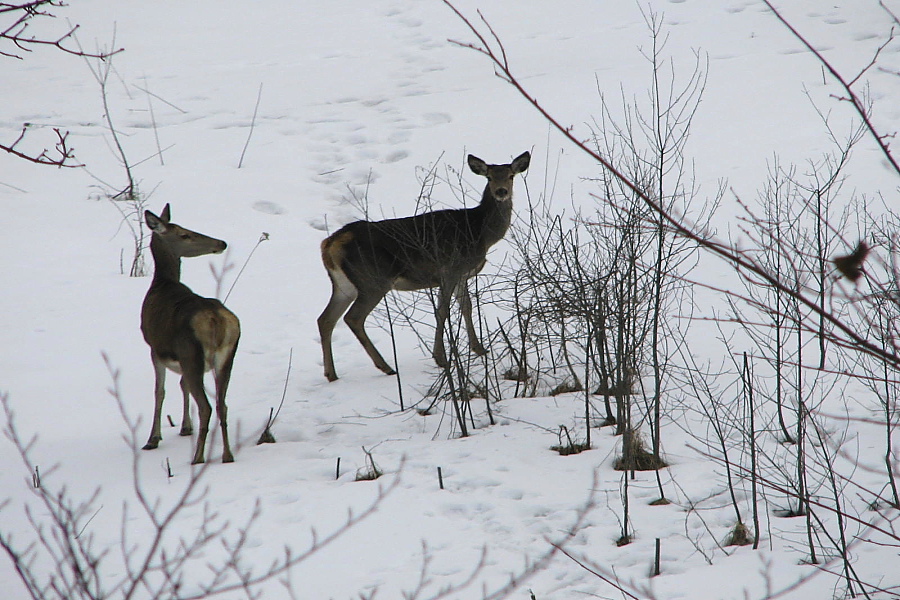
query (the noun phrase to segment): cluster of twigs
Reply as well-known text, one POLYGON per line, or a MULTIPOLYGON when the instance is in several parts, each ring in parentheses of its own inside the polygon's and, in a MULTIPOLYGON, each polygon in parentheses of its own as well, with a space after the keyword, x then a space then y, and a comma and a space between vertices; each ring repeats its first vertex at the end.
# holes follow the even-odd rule
MULTIPOLYGON (((75 42, 75 35, 79 25, 70 26, 61 36, 49 38, 32 33, 30 27, 34 19, 56 17, 50 10, 64 6, 61 0, 32 0, 34 1, 12 3, 0 2, 0 19, 9 19, 8 23, 0 24, 0 57, 23 60, 24 54, 32 52, 34 48, 43 46, 50 47, 68 54, 79 57, 106 60, 123 50, 121 48, 102 52, 86 52, 75 42)), ((72 168, 85 166, 75 159, 74 153, 67 143, 68 133, 54 127, 57 139, 53 150, 44 149, 37 154, 19 149, 20 145, 30 128, 29 124, 24 124, 20 135, 11 143, 0 143, 0 149, 16 157, 36 164, 72 168)))

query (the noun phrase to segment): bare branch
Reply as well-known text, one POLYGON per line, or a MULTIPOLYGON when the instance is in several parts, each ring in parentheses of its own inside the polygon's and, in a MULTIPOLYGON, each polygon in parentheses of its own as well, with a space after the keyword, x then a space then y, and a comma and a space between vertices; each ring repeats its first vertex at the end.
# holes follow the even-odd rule
POLYGON ((852 79, 848 80, 794 27, 780 13, 768 0, 762 0, 773 14, 806 48, 841 86, 847 95, 839 99, 849 101, 864 123, 866 128, 879 146, 887 160, 896 173, 900 176, 900 165, 895 159, 884 136, 880 134, 871 120, 870 110, 866 106, 864 101, 851 87, 876 63, 879 56, 886 46, 894 40, 894 33, 892 29, 887 41, 878 48, 869 64, 865 67, 852 79))
POLYGON ((55 15, 45 10, 50 7, 62 7, 66 5, 59 0, 36 0, 18 4, 0 3, 0 15, 13 15, 13 22, 0 31, 0 42, 6 41, 15 47, 14 51, 0 50, 0 55, 18 59, 23 59, 22 53, 32 52, 35 46, 49 46, 71 55, 89 58, 106 59, 124 50, 123 48, 102 52, 90 53, 69 44, 79 28, 79 24, 72 26, 63 34, 55 38, 48 38, 30 34, 28 30, 31 20, 37 17, 55 18, 55 15))
POLYGON ((0 144, 1 149, 17 157, 37 164, 71 168, 83 167, 84 165, 75 161, 74 152, 67 144, 67 139, 70 132, 63 132, 57 128, 53 128, 58 138, 54 148, 55 154, 51 154, 50 150, 44 149, 39 155, 33 155, 17 149, 18 144, 23 140, 28 130, 28 124, 25 124, 18 138, 8 145, 0 144))

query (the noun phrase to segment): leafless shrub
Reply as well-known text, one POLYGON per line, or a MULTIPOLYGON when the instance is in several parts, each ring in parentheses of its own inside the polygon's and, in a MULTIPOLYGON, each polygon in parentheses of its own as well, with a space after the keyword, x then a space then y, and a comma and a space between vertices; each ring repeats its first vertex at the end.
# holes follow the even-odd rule
POLYGON ((378 466, 375 462, 371 451, 363 447, 362 449, 365 456, 365 465, 357 471, 355 481, 372 481, 378 479, 383 475, 383 471, 378 466))
MULTIPOLYGON (((205 483, 206 464, 192 470, 172 503, 161 504, 139 473, 141 454, 136 424, 128 419, 118 385, 118 372, 112 369, 113 384, 110 390, 129 428, 126 440, 131 451, 133 496, 124 502, 119 543, 111 545, 94 534, 90 524, 102 507, 98 505, 99 489, 83 501, 75 497, 62 486, 53 484, 53 469, 43 469, 41 486, 31 488, 35 503, 25 505, 26 516, 33 532, 33 540, 14 539, 5 531, 0 531, 0 546, 16 571, 20 584, 34 600, 98 600, 115 595, 124 599, 176 597, 183 600, 197 600, 217 595, 239 593, 253 598, 265 583, 288 576, 291 572, 373 513, 398 483, 398 477, 381 489, 370 507, 348 517, 344 524, 325 536, 317 535, 306 549, 296 552, 287 547, 282 557, 261 568, 248 556, 247 542, 262 514, 258 500, 244 524, 232 524, 216 510, 205 483), (149 526, 150 535, 137 539, 130 533, 139 521, 149 526)), ((37 472, 30 455, 35 441, 24 438, 16 426, 10 398, 4 393, 0 398, 4 410, 6 435, 17 451, 27 473, 37 472)), ((0 504, 0 510, 9 510, 6 502, 0 504)))
POLYGON ((732 528, 726 540, 725 545, 728 546, 743 546, 753 544, 753 538, 748 528, 745 524, 738 522, 732 528))
POLYGON ((576 442, 572 437, 570 432, 566 426, 562 425, 558 429, 559 440, 559 444, 551 446, 551 450, 557 452, 563 456, 567 456, 577 454, 590 449, 590 444, 585 442, 576 442))
POLYGON ((621 455, 613 462, 613 469, 620 471, 655 471, 667 467, 667 463, 663 460, 657 457, 651 452, 647 450, 645 444, 638 431, 630 429, 625 431, 622 437, 621 455))
MULTIPOLYGON (((585 120, 567 117, 561 121, 539 103, 513 71, 512 58, 491 25, 479 14, 479 23, 445 1, 468 29, 472 41, 458 44, 485 57, 498 77, 508 83, 575 148, 596 162, 609 182, 623 192, 609 201, 652 231, 657 227, 720 260, 744 282, 744 290, 711 289, 742 308, 735 317, 721 319, 722 324, 740 320, 751 323, 768 348, 779 348, 780 357, 761 352, 752 381, 754 401, 742 404, 759 413, 760 421, 733 418, 736 436, 728 434, 735 451, 742 452, 748 439, 753 452, 750 468, 721 453, 698 448, 702 455, 728 466, 736 486, 744 480, 769 492, 763 496, 771 511, 772 497, 781 496, 803 520, 780 535, 809 552, 803 561, 818 565, 817 570, 784 590, 771 590, 769 596, 784 596, 802 587, 810 579, 829 572, 847 596, 896 596, 896 578, 887 583, 860 576, 861 567, 880 578, 885 572, 851 550, 860 545, 896 544, 896 510, 873 517, 865 509, 895 501, 897 458, 886 453, 880 472, 886 476, 887 500, 878 490, 864 489, 853 476, 859 469, 873 469, 847 448, 845 436, 838 434, 851 423, 861 425, 858 418, 822 414, 824 399, 840 399, 848 381, 870 380, 880 388, 875 424, 883 428, 889 449, 896 422, 893 383, 900 378, 900 336, 885 304, 898 305, 900 276, 893 234, 876 241, 862 224, 868 218, 845 220, 848 193, 841 188, 842 175, 855 132, 835 156, 811 164, 811 178, 804 180, 790 169, 778 170, 778 179, 786 184, 791 206, 772 221, 748 211, 744 231, 751 234, 751 248, 720 238, 701 222, 693 222, 643 179, 622 152, 604 152, 604 145, 585 142, 585 131, 562 124, 585 120), (774 365, 776 394, 772 395, 760 384, 773 381, 761 371, 765 360, 774 365), (796 209, 800 206, 810 227, 793 230, 798 236, 785 235, 795 224, 796 209), (862 377, 848 368, 864 361, 870 365, 862 377), (791 257, 778 268, 770 259, 791 257), (784 337, 770 345, 780 327, 784 337), (756 309, 768 319, 754 319, 756 309), (794 443, 786 449, 779 442, 789 440, 794 443)), ((894 37, 889 35, 868 63, 849 76, 837 70, 822 53, 766 2, 769 9, 820 63, 840 89, 831 99, 849 104, 856 112, 862 129, 878 145, 890 168, 900 176, 890 143, 894 136, 877 128, 864 73, 878 66, 881 53, 894 37)), ((622 495, 627 523, 628 478, 624 476, 622 495)), ((822 118, 827 131, 837 140, 826 116, 822 118)), ((636 436, 623 441, 623 448, 631 448, 636 436)), ((630 541, 630 531, 623 529, 621 541, 630 541)), ((739 369, 723 375, 738 380, 739 369)), ((621 355, 641 357, 640 352, 621 355)))

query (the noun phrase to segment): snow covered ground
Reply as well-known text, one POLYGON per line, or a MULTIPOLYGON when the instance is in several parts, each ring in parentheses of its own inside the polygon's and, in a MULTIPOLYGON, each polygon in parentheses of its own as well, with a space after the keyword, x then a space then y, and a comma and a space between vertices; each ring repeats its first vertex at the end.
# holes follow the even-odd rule
MULTIPOLYGON (((324 380, 315 321, 331 293, 318 248, 326 233, 361 215, 349 198, 366 196, 372 215, 399 216, 415 212, 419 169, 439 162, 462 170, 467 152, 500 164, 529 149, 532 169, 517 184, 517 198, 555 183, 559 201, 589 204, 588 182, 598 168, 562 140, 479 55, 447 40, 472 41, 465 27, 441 1, 375 0, 316 3, 275 0, 263 3, 77 0, 35 31, 49 38, 76 22, 84 49, 121 46, 108 87, 111 111, 148 207, 156 212, 170 202, 175 222, 229 242, 226 256, 185 260, 182 279, 200 295, 217 294, 209 264, 226 271, 226 289, 266 231, 228 300, 243 329, 228 399, 231 428, 243 442, 232 465, 221 465, 215 438, 203 480, 209 504, 228 522, 244 523, 258 500, 262 513, 249 535, 245 555, 262 567, 288 546, 299 552, 344 523, 350 510, 360 513, 387 487, 397 483, 370 516, 296 568, 292 580, 300 598, 400 597, 427 575, 425 598, 476 573, 474 582, 452 598, 479 598, 500 588, 582 519, 567 549, 664 598, 762 598, 811 573, 792 544, 796 526, 768 519, 762 550, 710 551, 711 566, 698 548, 723 540, 734 517, 727 506, 704 513, 704 523, 686 516, 687 501, 722 492, 718 468, 684 445, 685 436, 675 427, 663 435, 671 468, 661 474, 675 503, 664 507, 646 506, 658 493, 649 473, 630 483, 635 542, 618 549, 621 477, 610 467, 620 439, 597 429, 592 451, 566 458, 550 452, 559 424, 573 424, 582 409, 575 397, 500 400, 494 409, 499 423, 459 440, 453 433, 448 409, 429 416, 399 409, 396 380, 379 373, 343 323, 335 331, 335 352, 340 381, 324 380), (271 407, 279 405, 292 352, 292 371, 272 445, 253 445, 271 407), (366 463, 364 446, 387 475, 376 482, 354 482, 355 471, 366 463), (649 579, 656 537, 662 540, 662 576, 649 579), (258 112, 241 169, 239 163, 259 96, 258 112), (594 507, 584 514, 595 476, 594 507)), ((117 542, 122 526, 136 537, 149 531, 135 506, 127 426, 108 390, 113 382, 102 353, 117 371, 122 401, 142 443, 152 415, 153 371, 139 329, 140 306, 150 278, 129 278, 132 236, 104 191, 126 185, 104 122, 100 90, 84 60, 41 47, 21 61, 0 58, 0 141, 13 140, 28 122, 27 149, 52 146, 54 126, 71 132, 69 141, 84 169, 56 170, 0 155, 0 275, 0 392, 7 394, 21 435, 37 435, 30 457, 47 475, 42 483, 82 500, 100 488, 89 530, 100 547, 117 542)), ((642 10, 661 12, 675 71, 690 75, 697 51, 708 62, 708 81, 687 152, 695 161, 701 196, 713 194, 722 179, 731 189, 716 223, 724 230, 738 211, 735 196, 754 198, 775 155, 798 164, 832 149, 811 99, 828 112, 837 131, 849 131, 853 117, 818 64, 761 3, 749 0, 593 1, 528 2, 459 0, 455 6, 475 20, 479 8, 503 41, 516 74, 545 107, 585 138, 603 92, 608 98, 643 96, 650 72, 641 51, 650 41, 642 10)), ((891 30, 891 18, 876 2, 785 1, 784 14, 848 73, 862 69, 891 30)), ((139 454, 139 477, 147 494, 167 505, 189 480, 192 442, 167 426, 159 450, 139 454)), ((544 599, 621 597, 614 589, 566 557, 557 556, 510 597, 544 599)), ((31 480, 8 440, 0 441, 0 529, 24 544, 33 530, 22 518, 31 480)), ((410 332, 399 333, 398 357, 407 404, 419 401, 436 369, 410 332)), ((864 194, 896 188, 870 141, 862 142, 850 184, 864 194)), ((877 122, 887 129, 900 117, 898 78, 883 69, 871 71, 877 122)), ((897 549, 865 546, 857 560, 865 576, 896 586, 897 549)), ((822 574, 782 597, 830 598, 836 579, 822 574)), ((10 564, 0 560, 0 588, 5 599, 26 597, 10 564)), ((193 506, 174 525, 186 533, 197 528, 202 510, 193 506)), ((178 378, 170 374, 167 413, 178 419, 178 378)), ((512 247, 501 242, 490 255, 484 278, 512 247)), ((277 578, 265 587, 265 598, 285 597, 277 578)), ((376 345, 387 352, 389 337, 370 324, 376 345)), ((897 65, 898 43, 885 50, 883 65, 897 65)), ((704 277, 720 282, 721 265, 710 262, 704 277)), ((484 181, 466 171, 464 180, 479 190, 484 181)))

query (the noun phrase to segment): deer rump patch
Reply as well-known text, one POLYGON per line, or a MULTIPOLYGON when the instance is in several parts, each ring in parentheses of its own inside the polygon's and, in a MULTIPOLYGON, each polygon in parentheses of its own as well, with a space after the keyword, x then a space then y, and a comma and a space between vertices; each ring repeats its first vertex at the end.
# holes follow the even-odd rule
POLYGON ((219 370, 230 355, 232 350, 237 343, 240 333, 240 326, 237 317, 222 305, 218 307, 199 311, 191 319, 191 328, 196 338, 204 349, 205 370, 215 369, 219 370))

